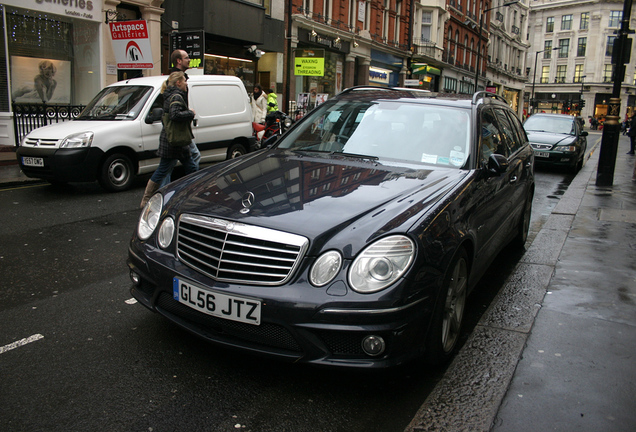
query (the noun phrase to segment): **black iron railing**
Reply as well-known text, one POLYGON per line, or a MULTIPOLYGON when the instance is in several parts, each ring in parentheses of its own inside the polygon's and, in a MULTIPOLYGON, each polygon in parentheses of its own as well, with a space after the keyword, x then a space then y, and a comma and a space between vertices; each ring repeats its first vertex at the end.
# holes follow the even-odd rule
POLYGON ((16 142, 16 146, 18 146, 23 137, 33 130, 37 128, 51 124, 58 123, 71 120, 77 117, 85 107, 84 105, 55 105, 31 103, 12 103, 13 116, 16 142))

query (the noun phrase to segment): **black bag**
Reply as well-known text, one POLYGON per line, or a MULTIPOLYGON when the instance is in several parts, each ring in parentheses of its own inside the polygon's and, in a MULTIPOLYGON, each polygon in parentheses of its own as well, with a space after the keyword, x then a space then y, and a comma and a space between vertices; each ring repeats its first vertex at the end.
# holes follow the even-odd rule
MULTIPOLYGON (((190 144, 194 138, 191 130, 190 121, 177 122, 170 119, 169 113, 164 113, 162 117, 162 121, 166 134, 167 141, 171 146, 180 147, 184 147, 190 144)), ((185 106, 181 101, 174 100, 171 105, 176 103, 185 106)))

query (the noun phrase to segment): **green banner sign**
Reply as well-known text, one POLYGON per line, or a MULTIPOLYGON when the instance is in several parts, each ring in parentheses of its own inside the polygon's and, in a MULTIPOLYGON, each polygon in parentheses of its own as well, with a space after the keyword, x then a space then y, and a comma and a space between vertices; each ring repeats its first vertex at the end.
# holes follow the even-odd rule
POLYGON ((325 49, 296 49, 294 53, 294 73, 298 76, 324 76, 324 71, 325 49))

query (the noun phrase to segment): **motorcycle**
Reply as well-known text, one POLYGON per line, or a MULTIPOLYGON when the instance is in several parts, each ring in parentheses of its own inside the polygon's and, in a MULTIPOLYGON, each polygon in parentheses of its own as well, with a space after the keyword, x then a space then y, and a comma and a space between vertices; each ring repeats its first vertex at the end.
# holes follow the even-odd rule
POLYGON ((286 114, 280 111, 269 112, 266 116, 265 124, 262 124, 253 122, 252 124, 256 141, 255 148, 257 149, 261 148, 264 142, 273 136, 280 136, 293 124, 293 120, 286 114))

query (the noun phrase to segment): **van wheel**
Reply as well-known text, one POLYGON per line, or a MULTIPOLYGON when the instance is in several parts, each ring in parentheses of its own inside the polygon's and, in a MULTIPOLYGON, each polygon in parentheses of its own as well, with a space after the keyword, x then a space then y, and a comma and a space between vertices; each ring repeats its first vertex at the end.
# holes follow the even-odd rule
POLYGON ((232 159, 245 155, 247 152, 244 146, 240 144, 232 144, 228 150, 227 155, 227 159, 232 159))
POLYGON ((131 186, 135 176, 134 171, 133 164, 130 158, 123 154, 119 154, 115 153, 107 157, 100 169, 99 182, 104 189, 114 192, 123 191, 127 189, 131 186))

